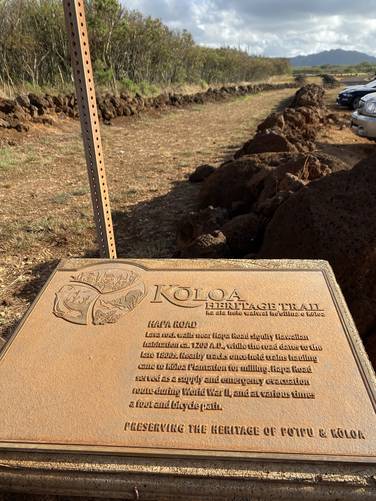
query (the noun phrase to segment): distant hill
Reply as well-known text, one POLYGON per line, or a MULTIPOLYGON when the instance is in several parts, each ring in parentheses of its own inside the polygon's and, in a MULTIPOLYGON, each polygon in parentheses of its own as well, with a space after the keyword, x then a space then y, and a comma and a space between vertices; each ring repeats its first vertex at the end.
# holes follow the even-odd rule
POLYGON ((308 66, 335 65, 354 65, 366 62, 376 64, 376 57, 357 51, 350 51, 339 49, 335 49, 305 56, 297 56, 290 59, 291 65, 295 67, 308 66))

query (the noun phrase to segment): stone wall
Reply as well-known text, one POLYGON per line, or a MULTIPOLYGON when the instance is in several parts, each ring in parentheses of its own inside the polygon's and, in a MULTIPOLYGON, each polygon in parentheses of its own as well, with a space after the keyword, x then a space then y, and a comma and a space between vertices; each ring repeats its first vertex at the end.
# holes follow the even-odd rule
MULTIPOLYGON (((151 110, 161 110, 172 107, 178 107, 196 104, 203 104, 210 102, 220 101, 235 97, 256 94, 260 92, 277 90, 296 87, 296 83, 286 83, 276 84, 263 83, 235 86, 224 86, 220 88, 210 88, 206 91, 194 94, 162 94, 156 97, 144 97, 138 94, 131 96, 126 93, 122 93, 118 96, 113 94, 107 94, 97 97, 98 113, 101 120, 106 124, 110 124, 112 119, 123 116, 131 116, 151 110)), ((28 130, 31 123, 53 124, 53 116, 61 116, 73 118, 78 118, 77 100, 75 94, 57 95, 43 94, 45 95, 30 94, 19 95, 14 99, 0 99, 0 128, 14 129, 20 132, 28 130)))

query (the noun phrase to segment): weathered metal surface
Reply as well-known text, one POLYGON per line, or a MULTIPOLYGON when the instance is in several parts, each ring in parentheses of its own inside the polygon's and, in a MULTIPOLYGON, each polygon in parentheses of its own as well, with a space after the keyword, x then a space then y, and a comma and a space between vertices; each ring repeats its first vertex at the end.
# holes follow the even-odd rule
POLYGON ((95 261, 70 260, 59 267, 13 339, 3 353, 0 364, 0 448, 7 450, 51 451, 149 456, 166 456, 307 461, 376 462, 376 430, 374 378, 360 341, 329 267, 323 262, 175 261, 95 261))
POLYGON ((92 202, 100 253, 101 257, 116 258, 116 249, 113 230, 109 196, 106 177, 100 131, 93 75, 90 55, 88 34, 87 30, 83 0, 63 0, 68 37, 70 45, 72 64, 79 112, 90 185, 92 202))
POLYGON ((229 501, 268 501, 272 500, 285 501, 355 501, 376 500, 375 480, 376 466, 363 464, 322 462, 291 462, 283 460, 225 460, 190 458, 125 457, 117 455, 90 456, 81 454, 37 454, 28 452, 0 453, 0 488, 9 491, 33 493, 90 496, 137 501, 229 501))

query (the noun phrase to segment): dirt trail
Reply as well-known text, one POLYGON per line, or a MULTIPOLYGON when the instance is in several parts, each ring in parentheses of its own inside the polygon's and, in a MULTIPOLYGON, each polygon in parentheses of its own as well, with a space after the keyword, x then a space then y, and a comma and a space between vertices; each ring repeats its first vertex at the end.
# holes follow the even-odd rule
MULTIPOLYGON (((171 257, 175 247, 175 224, 179 216, 195 205, 197 187, 186 182, 186 176, 200 163, 219 164, 253 134, 258 123, 268 114, 282 105, 295 91, 289 89, 240 98, 230 101, 186 108, 167 113, 141 116, 137 119, 116 119, 112 127, 102 127, 104 148, 119 257, 171 257)), ((56 127, 39 126, 22 135, 9 131, 2 133, 0 143, 12 145, 0 147, 0 180, 2 188, 0 195, 0 335, 7 337, 60 258, 72 256, 92 256, 97 254, 86 172, 78 123, 68 119, 57 122, 56 127)))

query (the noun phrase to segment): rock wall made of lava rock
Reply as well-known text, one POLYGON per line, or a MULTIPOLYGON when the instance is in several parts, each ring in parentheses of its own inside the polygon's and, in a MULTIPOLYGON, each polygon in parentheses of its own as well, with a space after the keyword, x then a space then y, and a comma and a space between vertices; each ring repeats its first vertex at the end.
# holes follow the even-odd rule
MULTIPOLYGON (((122 93, 118 96, 113 94, 108 94, 97 96, 98 116, 105 124, 110 124, 113 118, 125 116, 132 116, 150 110, 161 110, 171 107, 179 107, 194 104, 203 104, 256 93, 297 87, 295 83, 283 83, 277 84, 261 83, 257 84, 224 86, 220 88, 210 88, 206 91, 194 94, 162 94, 156 97, 143 97, 138 94, 131 96, 126 93, 122 93)), ((32 123, 53 124, 53 116, 64 116, 72 118, 78 118, 77 100, 75 94, 59 95, 52 95, 48 94, 40 95, 30 93, 18 96, 14 99, 0 99, 0 128, 14 129, 20 132, 27 131, 32 123)))

